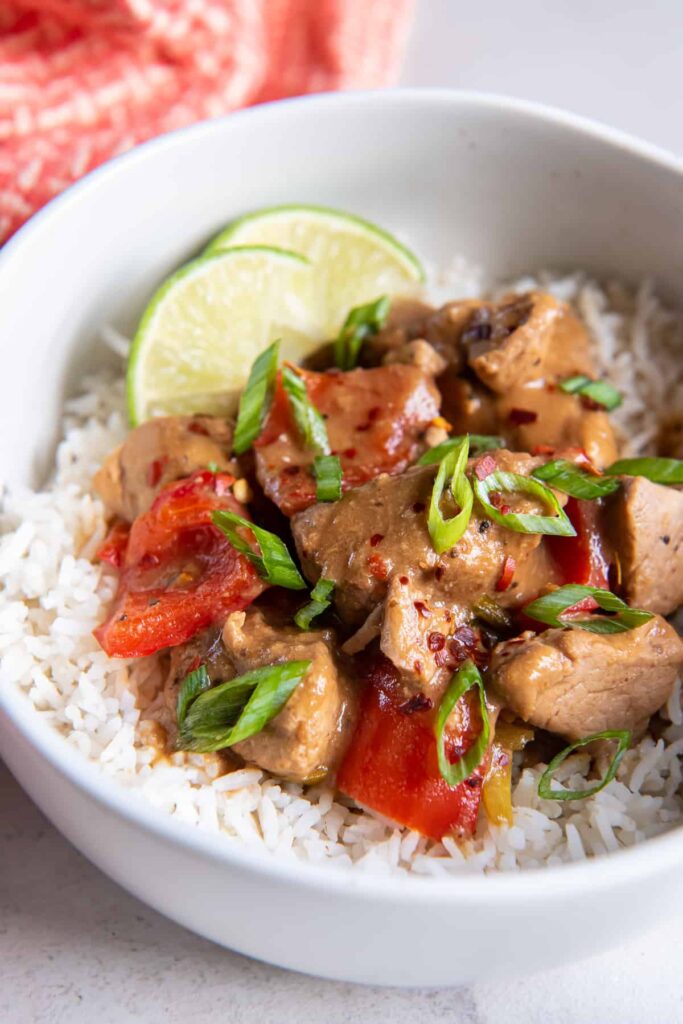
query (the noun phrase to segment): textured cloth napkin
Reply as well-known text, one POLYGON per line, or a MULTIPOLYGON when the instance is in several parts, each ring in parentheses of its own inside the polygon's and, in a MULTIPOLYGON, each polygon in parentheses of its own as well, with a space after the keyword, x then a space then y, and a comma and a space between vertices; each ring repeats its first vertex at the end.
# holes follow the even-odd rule
POLYGON ((391 84, 397 74, 411 18, 413 0, 0 0, 0 243, 34 212, 77 178, 105 160, 155 135, 241 107, 275 98, 336 89, 369 88, 391 84))

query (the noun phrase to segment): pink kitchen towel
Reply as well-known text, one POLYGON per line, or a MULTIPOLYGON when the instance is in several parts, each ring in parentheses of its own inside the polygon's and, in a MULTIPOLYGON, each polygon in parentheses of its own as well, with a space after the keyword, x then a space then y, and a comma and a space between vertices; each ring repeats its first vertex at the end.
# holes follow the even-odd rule
POLYGON ((144 140, 178 127, 265 100, 327 90, 377 87, 391 84, 397 76, 415 0, 0 0, 0 242, 4 241, 38 208, 94 166, 144 140))

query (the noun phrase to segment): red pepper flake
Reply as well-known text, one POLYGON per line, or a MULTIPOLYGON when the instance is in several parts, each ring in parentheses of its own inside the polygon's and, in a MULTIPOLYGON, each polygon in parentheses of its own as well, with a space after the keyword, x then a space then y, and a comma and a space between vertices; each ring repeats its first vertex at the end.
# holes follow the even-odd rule
POLYGON ((431 613, 428 607, 422 600, 417 600, 413 602, 415 608, 418 612, 418 614, 424 618, 430 617, 431 613))
POLYGON ((408 584, 410 579, 406 576, 404 575, 399 578, 399 580, 400 584, 404 586, 408 584))
POLYGON ((427 643, 428 649, 434 652, 440 651, 445 647, 446 639, 442 633, 434 631, 430 633, 427 638, 427 643))
POLYGON ((377 533, 372 535, 369 542, 371 547, 375 547, 384 539, 384 535, 380 534, 381 533, 377 533))
POLYGON ((437 566, 435 570, 435 579, 440 582, 445 574, 445 568, 442 566, 437 566))
POLYGON ((367 560, 367 565, 371 575, 376 579, 380 581, 385 581, 388 577, 388 568, 384 559, 379 554, 373 553, 367 560))
POLYGON ((356 427, 356 430, 360 432, 365 432, 369 430, 380 413, 380 407, 372 407, 368 412, 367 417, 367 421, 356 427))
POLYGON ((499 509, 501 513, 501 514, 505 515, 509 514, 511 510, 510 506, 506 504, 502 504, 499 509))
POLYGON ((484 480, 489 475, 496 470, 496 461, 489 453, 477 462, 474 468, 475 474, 479 480, 484 480))
POLYGON ((187 428, 189 432, 203 436, 209 436, 209 432, 206 427, 202 424, 196 421, 193 421, 189 423, 187 428))
POLYGON ((399 706, 398 710, 407 715, 417 712, 431 710, 433 703, 431 699, 422 693, 420 693, 413 696, 399 706))
POLYGON ((418 659, 416 659, 414 663, 414 670, 416 674, 420 675, 422 672, 423 667, 422 662, 418 659))
POLYGON ((163 469, 166 459, 156 459, 149 464, 147 471, 147 485, 150 487, 156 487, 160 481, 163 473, 163 469))
POLYGON ((501 574, 495 586, 496 591, 504 591, 509 588, 516 568, 516 560, 510 556, 505 557, 501 574))
POLYGON ((539 444, 534 446, 531 450, 531 454, 536 456, 539 455, 553 455, 555 451, 555 448, 547 444, 539 444))
POLYGON ((412 507, 413 512, 417 514, 423 512, 427 506, 422 502, 415 502, 412 507))
POLYGON ((451 667, 453 663, 452 654, 445 648, 434 653, 434 662, 437 667, 451 667))
POLYGON ((511 408, 507 417, 509 422, 515 425, 521 425, 533 423, 538 419, 538 415, 535 411, 518 408, 511 408))
POLYGON ((357 453, 357 449, 351 447, 341 452, 343 456, 348 459, 352 459, 356 457, 357 453))
POLYGON ((298 475, 301 471, 301 467, 294 465, 290 465, 285 467, 282 471, 282 475, 287 476, 294 476, 298 475))
POLYGON ((604 411, 604 407, 589 396, 585 395, 579 395, 582 407, 590 411, 604 411))

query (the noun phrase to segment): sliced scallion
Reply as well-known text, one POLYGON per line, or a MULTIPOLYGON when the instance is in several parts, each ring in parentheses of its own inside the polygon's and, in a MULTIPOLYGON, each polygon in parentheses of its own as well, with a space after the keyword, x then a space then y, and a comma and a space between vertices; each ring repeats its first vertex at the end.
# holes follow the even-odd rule
MULTIPOLYGON (((417 465, 427 465, 439 462, 455 448, 459 446, 467 435, 454 436, 430 449, 423 454, 418 461, 417 465)), ((503 438, 490 435, 470 434, 469 439, 469 451, 471 456, 482 452, 504 447, 505 443, 503 438)))
POLYGON ((372 302, 353 308, 349 313, 335 342, 335 361, 338 367, 343 370, 352 370, 356 365, 363 342, 369 337, 377 333, 384 326, 390 307, 390 300, 388 296, 382 296, 372 302))
POLYGON ((504 630, 510 629, 513 624, 512 616, 494 600, 484 594, 472 607, 472 612, 479 619, 497 629, 504 630))
POLYGON ((630 730, 607 730, 590 735, 579 740, 566 747, 551 760, 539 780, 538 787, 538 794, 542 799, 564 801, 583 799, 593 796, 607 786, 615 777, 621 761, 631 742, 632 737, 630 730), (573 752, 597 740, 618 740, 618 745, 614 756, 603 779, 598 783, 583 790, 576 790, 552 789, 553 773, 573 752))
POLYGON ((295 590, 306 589, 306 584, 298 570, 284 542, 273 533, 228 510, 219 510, 212 513, 212 521, 226 536, 233 547, 251 561, 261 576, 273 585, 295 590), (253 534, 260 548, 260 554, 254 551, 251 546, 237 531, 236 527, 242 527, 253 534))
POLYGON ((550 484, 556 489, 581 500, 591 500, 600 498, 612 493, 620 487, 619 481, 607 476, 599 476, 587 472, 575 464, 563 459, 550 461, 534 470, 532 476, 550 484))
POLYGON ((282 371, 282 383, 287 395, 298 430, 305 445, 308 449, 318 455, 330 455, 330 447, 324 419, 309 398, 305 382, 299 374, 290 366, 285 366, 282 371))
POLYGON ((233 442, 233 449, 236 454, 241 454, 248 450, 261 431, 265 417, 271 402, 279 357, 279 341, 275 341, 259 355, 252 365, 247 384, 240 398, 239 407, 233 442))
POLYGON ((580 395, 590 399, 610 411, 621 405, 623 398, 619 391, 608 382, 604 380, 595 380, 583 375, 577 375, 559 382, 560 388, 567 393, 580 395))
POLYGON ((427 523, 434 550, 438 555, 453 547, 463 535, 470 520, 473 502, 472 488, 465 474, 467 464, 469 445, 468 438, 464 437, 441 461, 433 487, 429 505, 427 523), (440 505, 443 492, 447 484, 455 502, 460 510, 451 518, 445 520, 440 505))
POLYGON ((472 774, 481 762, 488 746, 490 726, 486 704, 486 697, 481 674, 472 661, 468 659, 454 675, 440 704, 435 724, 435 734, 440 774, 451 788, 455 788, 472 774), (456 704, 473 686, 478 690, 480 712, 482 721, 482 729, 475 742, 457 762, 451 763, 447 756, 445 746, 445 730, 449 716, 456 704))
POLYGON ((511 530, 521 533, 557 536, 576 536, 576 531, 552 491, 539 481, 522 475, 498 470, 491 473, 481 480, 474 475, 472 479, 475 495, 485 511, 488 518, 511 530), (491 493, 525 494, 540 500, 556 514, 549 516, 527 513, 503 512, 498 509, 488 500, 491 493))
POLYGON ((211 683, 206 667, 201 664, 196 670, 188 674, 182 682, 179 689, 177 701, 177 722, 181 728, 189 708, 196 698, 205 690, 210 689, 211 683))
POLYGON ((623 459, 612 464, 605 472, 612 476, 642 476, 653 482, 668 485, 678 485, 683 484, 683 460, 659 457, 645 457, 641 458, 623 459))
POLYGON ((316 481, 316 499, 320 502, 333 502, 339 500, 342 494, 342 472, 340 458, 335 455, 319 455, 314 458, 313 470, 316 481))
POLYGON ((310 626, 312 620, 326 610, 331 605, 331 597, 335 584, 334 580, 320 578, 312 590, 310 595, 311 601, 296 612, 293 620, 300 629, 307 630, 310 626))
POLYGON ((180 748, 204 753, 217 751, 238 743, 261 731, 267 723, 281 711, 310 667, 311 661, 301 660, 259 668, 200 693, 193 701, 179 725, 180 731, 178 744, 180 748))
POLYGON ((613 634, 627 631, 641 626, 653 617, 651 612, 631 608, 621 599, 609 591, 582 584, 570 584, 554 590, 525 606, 524 611, 528 617, 553 627, 568 627, 600 634, 613 634), (613 613, 612 617, 600 616, 587 613, 585 617, 577 617, 582 611, 579 605, 591 598, 595 606, 606 612, 613 613))

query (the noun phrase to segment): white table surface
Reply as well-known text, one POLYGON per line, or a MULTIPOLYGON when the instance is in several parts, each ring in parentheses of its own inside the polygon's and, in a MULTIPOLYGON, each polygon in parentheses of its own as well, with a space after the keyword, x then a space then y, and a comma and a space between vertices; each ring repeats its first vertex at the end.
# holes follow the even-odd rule
MULTIPOLYGON (((679 951, 683 920, 664 920, 657 930, 611 953, 517 981, 491 982, 467 990, 409 991, 364 988, 321 981, 263 965, 221 949, 167 921, 118 888, 80 856, 41 815, 0 764, 0 1023, 5 1024, 173 1024, 190 1020, 236 1024, 342 1024, 414 1024, 498 1024, 630 1024, 683 1022, 683 975, 679 951)), ((683 119, 679 114, 683 85, 683 1, 674 0, 519 0, 513 5, 506 0, 419 0, 417 21, 409 47, 403 81, 411 85, 435 85, 500 92, 557 105, 604 121, 683 153, 683 119)))

